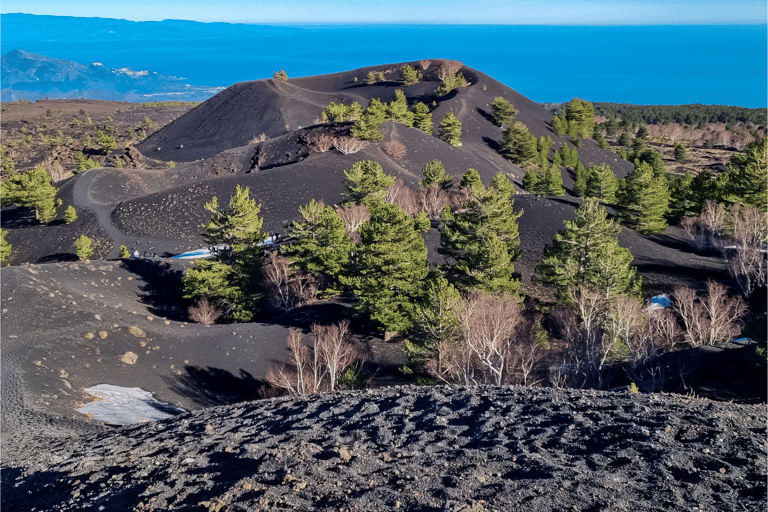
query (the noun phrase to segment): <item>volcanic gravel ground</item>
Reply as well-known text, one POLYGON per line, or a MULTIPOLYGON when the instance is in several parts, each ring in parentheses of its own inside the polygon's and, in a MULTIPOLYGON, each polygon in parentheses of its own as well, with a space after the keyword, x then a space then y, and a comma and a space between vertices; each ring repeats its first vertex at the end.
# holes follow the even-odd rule
POLYGON ((401 388, 323 395, 302 399, 283 398, 209 409, 155 423, 61 440, 29 452, 26 468, 4 468, 2 504, 5 510, 367 510, 629 510, 764 510, 766 494, 766 407, 711 402, 677 396, 514 388, 401 388))

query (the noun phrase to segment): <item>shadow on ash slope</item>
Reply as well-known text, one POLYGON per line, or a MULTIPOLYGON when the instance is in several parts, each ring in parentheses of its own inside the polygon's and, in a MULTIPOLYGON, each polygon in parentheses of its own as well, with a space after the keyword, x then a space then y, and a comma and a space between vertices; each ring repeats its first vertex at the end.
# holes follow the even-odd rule
POLYGON ((401 388, 323 395, 302 399, 283 398, 201 410, 169 420, 65 439, 29 452, 27 468, 7 467, 2 473, 2 510, 361 510, 764 510, 766 494, 766 406, 719 403, 676 396, 513 388, 401 388))

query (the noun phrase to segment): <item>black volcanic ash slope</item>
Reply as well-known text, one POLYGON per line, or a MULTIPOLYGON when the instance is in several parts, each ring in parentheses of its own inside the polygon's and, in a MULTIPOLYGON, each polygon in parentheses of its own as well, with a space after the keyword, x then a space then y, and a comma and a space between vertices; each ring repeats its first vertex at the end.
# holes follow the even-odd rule
MULTIPOLYGON (((439 123, 447 113, 453 112, 463 123, 462 150, 479 163, 485 163, 518 179, 522 179, 522 171, 499 155, 497 149, 503 131, 490 120, 490 106, 496 96, 503 96, 512 102, 519 111, 515 119, 524 122, 535 136, 552 136, 555 149, 567 141, 569 137, 555 136, 551 128, 552 114, 547 109, 479 71, 466 67, 461 70, 470 84, 441 97, 435 95, 440 82, 437 76, 438 60, 434 60, 421 82, 406 88, 400 82, 400 64, 376 66, 332 74, 292 79, 285 82, 270 79, 236 84, 218 94, 156 133, 140 144, 139 148, 145 155, 153 158, 186 162, 209 157, 228 149, 246 145, 253 137, 263 133, 272 138, 318 123, 323 109, 331 101, 349 103, 356 101, 365 107, 370 99, 378 98, 383 102, 392 101, 395 89, 403 89, 410 105, 420 101, 431 106, 436 135, 439 123), (385 81, 370 85, 363 80, 370 70, 384 73, 385 81)), ((631 164, 617 157, 614 153, 600 148, 591 140, 585 140, 579 151, 581 161, 587 166, 597 163, 609 163, 619 178, 632 169, 631 164)), ((480 173, 484 179, 491 180, 493 172, 480 173)), ((430 159, 442 159, 441 151, 437 151, 430 159)), ((572 180, 567 174, 563 179, 567 188, 572 180)), ((407 145, 410 153, 416 149, 413 144, 407 145)))
POLYGON ((535 511, 568 510, 720 510, 757 511, 766 509, 766 407, 718 403, 676 396, 515 388, 402 387, 375 391, 320 395, 304 399, 285 398, 208 409, 160 422, 59 440, 28 454, 25 467, 2 468, 2 510, 204 510, 213 511, 322 510, 535 511))

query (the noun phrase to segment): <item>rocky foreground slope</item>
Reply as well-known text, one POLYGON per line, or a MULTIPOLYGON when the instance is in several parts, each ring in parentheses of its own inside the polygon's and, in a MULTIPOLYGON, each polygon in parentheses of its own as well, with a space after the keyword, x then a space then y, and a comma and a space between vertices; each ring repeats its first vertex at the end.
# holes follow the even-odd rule
POLYGON ((315 396, 305 399, 282 398, 202 410, 165 421, 59 440, 30 452, 23 467, 5 467, 2 473, 2 510, 367 510, 635 510, 765 510, 766 501, 766 406, 727 404, 677 396, 514 388, 401 388, 315 396))

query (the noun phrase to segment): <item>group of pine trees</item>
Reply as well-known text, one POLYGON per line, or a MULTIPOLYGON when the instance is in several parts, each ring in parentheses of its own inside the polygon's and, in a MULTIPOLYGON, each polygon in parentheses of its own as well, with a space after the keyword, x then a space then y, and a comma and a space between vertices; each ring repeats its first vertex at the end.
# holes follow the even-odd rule
POLYGON ((323 120, 332 122, 347 121, 356 121, 351 130, 352 136, 361 140, 381 140, 382 136, 378 129, 381 124, 386 121, 398 122, 409 127, 415 127, 431 135, 433 128, 432 115, 428 106, 419 101, 409 110, 406 96, 401 89, 396 89, 395 98, 388 104, 382 103, 378 98, 370 99, 368 106, 363 110, 357 102, 347 106, 330 103, 323 112, 323 120))
MULTIPOLYGON (((370 140, 377 141, 383 138, 379 130, 379 126, 386 121, 401 123, 409 127, 415 127, 428 134, 432 134, 434 125, 431 112, 428 106, 422 102, 417 102, 409 110, 407 99, 403 91, 399 89, 395 91, 395 97, 391 102, 386 104, 375 98, 371 100, 366 108, 362 109, 359 103, 355 102, 349 105, 331 103, 322 111, 322 117, 325 122, 334 122, 355 121, 350 132, 353 137, 362 140, 370 140)), ((461 121, 452 113, 448 113, 438 126, 438 138, 453 146, 461 146, 462 128, 461 121)))
MULTIPOLYGON (((293 242, 282 247, 279 252, 289 261, 290 269, 285 271, 288 281, 294 273, 314 274, 325 295, 348 290, 358 298, 358 309, 366 312, 386 333, 405 332, 413 327, 416 308, 425 301, 425 282, 446 277, 461 290, 470 289, 496 292, 515 293, 520 285, 512 263, 519 257, 517 219, 522 213, 513 209, 514 187, 504 175, 498 174, 489 186, 484 186, 476 170, 468 170, 458 186, 438 161, 425 165, 423 185, 425 192, 432 186, 447 199, 446 190, 455 189, 457 200, 454 208, 445 206, 440 215, 441 251, 455 262, 440 271, 430 270, 423 233, 430 228, 430 222, 424 211, 408 213, 387 197, 396 180, 384 172, 378 162, 362 160, 346 171, 347 203, 334 209, 314 200, 299 209, 299 218, 289 227, 288 236, 293 242), (364 214, 352 230, 342 217, 353 213, 364 214)), ((213 214, 204 235, 210 244, 219 248, 216 258, 199 263, 184 275, 184 296, 196 302, 204 298, 223 312, 225 318, 235 321, 248 321, 256 310, 260 289, 254 278, 264 264, 264 250, 260 245, 266 236, 261 232, 260 208, 245 189, 238 188, 227 207, 221 207, 215 197, 205 207, 213 214)))

